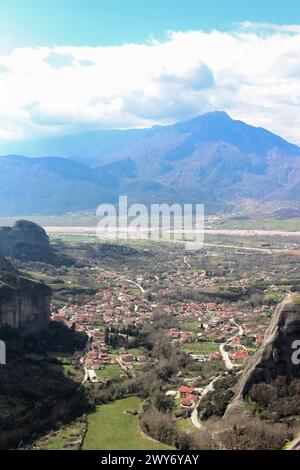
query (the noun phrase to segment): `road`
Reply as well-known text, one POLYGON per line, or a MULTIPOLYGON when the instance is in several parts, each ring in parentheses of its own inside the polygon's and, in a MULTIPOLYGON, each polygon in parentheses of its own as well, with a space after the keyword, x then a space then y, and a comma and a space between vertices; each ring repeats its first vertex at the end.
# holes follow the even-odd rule
POLYGON ((140 289, 141 293, 144 294, 146 292, 144 288, 141 285, 134 281, 129 279, 123 278, 126 282, 130 283, 136 286, 140 289))
POLYGON ((130 371, 125 367, 121 359, 117 357, 116 360, 116 361, 120 366, 124 373, 130 378, 135 377, 135 373, 134 370, 130 371))
POLYGON ((233 365, 229 357, 229 355, 227 351, 225 351, 225 348, 226 344, 230 344, 228 342, 226 343, 222 343, 220 346, 219 350, 225 365, 226 369, 231 370, 233 369, 233 365))
POLYGON ((88 336, 84 350, 84 352, 89 352, 91 347, 92 335, 91 333, 87 332, 87 336, 88 336))
POLYGON ((203 425, 199 419, 198 414, 198 408, 200 403, 207 393, 208 393, 214 389, 214 383, 222 376, 217 376, 204 388, 203 392, 196 405, 191 415, 191 419, 192 423, 197 429, 202 430, 206 430, 206 429, 203 425))
POLYGON ((123 281, 125 281, 134 285, 137 287, 138 287, 142 294, 145 294, 146 292, 144 288, 138 283, 137 282, 130 279, 126 278, 120 274, 112 271, 100 270, 103 272, 109 274, 107 275, 112 275, 117 278, 118 278, 123 281))
POLYGON ((239 330, 238 334, 239 336, 243 336, 244 335, 244 331, 241 325, 239 325, 233 318, 232 322, 239 330))
MULTIPOLYGON (((193 411, 191 417, 192 424, 198 429, 203 430, 207 430, 203 425, 199 419, 198 414, 198 408, 201 401, 207 393, 214 389, 214 383, 222 376, 216 376, 207 386, 204 390, 193 411)), ((232 336, 226 343, 222 343, 219 348, 222 358, 225 364, 226 370, 232 370, 234 366, 231 361, 228 353, 225 349, 226 344, 229 344, 236 335, 232 336)), ((234 319, 232 322, 238 329, 238 333, 241 337, 244 333, 243 329, 234 319)))
MULTIPOLYGON (((85 353, 90 351, 92 338, 92 336, 88 331, 87 336, 88 336, 82 355, 83 358, 85 354, 85 353)), ((78 390, 81 389, 84 384, 88 379, 88 371, 84 366, 84 372, 85 374, 83 379, 79 387, 78 386, 78 390)))
POLYGON ((191 415, 191 419, 193 426, 200 430, 204 430, 205 429, 201 422, 200 421, 198 417, 198 409, 200 402, 201 401, 198 401, 191 415))
MULTIPOLYGON (((232 340, 236 335, 235 335, 229 339, 228 340, 227 342, 221 344, 219 348, 220 353, 224 362, 225 366, 227 370, 232 370, 234 366, 233 365, 231 361, 228 353, 225 349, 225 346, 230 344, 232 340)), ((238 329, 238 335, 243 337, 244 331, 241 325, 239 325, 233 318, 232 322, 238 329)))
POLYGON ((84 377, 80 385, 77 390, 79 390, 83 387, 85 383, 88 379, 88 372, 86 368, 84 368, 84 377))

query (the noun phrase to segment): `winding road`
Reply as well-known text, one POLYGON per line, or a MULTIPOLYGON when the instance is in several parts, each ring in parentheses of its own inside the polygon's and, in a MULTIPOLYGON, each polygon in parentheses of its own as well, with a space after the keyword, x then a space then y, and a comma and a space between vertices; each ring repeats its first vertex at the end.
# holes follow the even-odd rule
POLYGON ((134 281, 129 279, 123 278, 126 282, 130 283, 136 286, 140 289, 141 293, 144 294, 146 292, 144 288, 141 285, 134 281))
POLYGON ((205 395, 214 389, 214 383, 222 376, 218 376, 213 378, 211 382, 204 388, 203 392, 196 405, 191 415, 191 419, 192 423, 196 428, 200 430, 204 430, 206 429, 203 425, 199 419, 198 414, 198 407, 205 395))
POLYGON ((225 349, 226 344, 230 344, 228 342, 226 343, 222 343, 220 346, 219 350, 223 360, 226 368, 227 370, 231 370, 233 369, 233 365, 231 361, 228 353, 225 349))
POLYGON ((142 294, 145 294, 146 292, 144 288, 138 283, 137 282, 130 279, 126 278, 120 274, 116 273, 112 271, 109 271, 102 269, 102 272, 109 274, 107 275, 112 275, 117 278, 118 278, 123 281, 125 281, 138 287, 142 294))
MULTIPOLYGON (((214 389, 214 383, 222 376, 217 376, 204 388, 203 392, 196 405, 191 415, 191 419, 192 423, 197 429, 203 430, 207 429, 203 425, 199 419, 198 414, 198 408, 200 403, 206 394, 214 389)), ((232 370, 234 366, 230 359, 229 355, 227 351, 225 351, 225 346, 231 342, 235 335, 229 339, 226 343, 222 343, 219 348, 224 363, 227 370, 232 370)), ((239 330, 238 334, 241 336, 245 333, 243 329, 234 319, 232 322, 239 330)))
MULTIPOLYGON (((227 340, 227 342, 221 344, 219 348, 220 353, 224 362, 225 366, 227 370, 232 370, 234 366, 233 365, 232 361, 231 361, 228 353, 225 349, 225 346, 230 344, 232 340, 236 335, 234 335, 234 336, 227 340)), ((234 320, 232 320, 232 322, 238 329, 239 330, 238 333, 239 336, 243 336, 244 332, 243 328, 234 320)))

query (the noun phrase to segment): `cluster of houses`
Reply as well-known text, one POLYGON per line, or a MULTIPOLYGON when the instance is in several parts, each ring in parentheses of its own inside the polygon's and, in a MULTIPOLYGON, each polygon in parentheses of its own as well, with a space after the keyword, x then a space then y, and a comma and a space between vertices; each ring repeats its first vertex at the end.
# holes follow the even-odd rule
POLYGON ((199 398, 198 394, 196 394, 195 388, 191 386, 187 386, 183 385, 184 386, 179 387, 179 392, 181 400, 180 406, 183 408, 194 408, 199 398))
POLYGON ((96 326, 103 327, 106 325, 112 326, 137 325, 142 323, 148 318, 150 318, 155 304, 148 303, 147 299, 132 293, 127 285, 127 292, 124 287, 122 290, 106 289, 100 294, 102 295, 97 294, 95 300, 83 305, 77 305, 65 306, 58 310, 56 308, 52 313, 52 320, 63 322, 70 326, 75 324, 77 331, 86 331, 96 326))
MULTIPOLYGON (((204 341, 213 341, 217 343, 226 343, 229 339, 233 348, 230 352, 231 361, 238 364, 245 362, 249 355, 247 349, 242 343, 245 336, 254 338, 254 343, 257 347, 262 344, 265 328, 261 321, 255 321, 265 315, 267 307, 263 306, 255 309, 236 308, 236 304, 208 302, 207 303, 185 302, 164 304, 159 302, 159 296, 153 301, 157 293, 165 295, 177 286, 213 286, 225 278, 221 276, 207 277, 205 271, 177 270, 152 277, 148 274, 137 276, 135 280, 131 281, 114 273, 104 272, 97 268, 97 278, 103 289, 95 296, 94 300, 84 305, 68 305, 52 311, 52 320, 63 322, 81 332, 86 332, 90 338, 88 346, 80 360, 84 368, 89 371, 90 381, 96 381, 97 375, 93 371, 102 369, 109 364, 118 364, 125 372, 132 371, 137 362, 147 362, 147 358, 143 356, 136 357, 125 351, 120 351, 118 355, 111 355, 105 337, 105 327, 119 327, 133 325, 138 326, 152 320, 152 313, 158 310, 166 315, 178 317, 177 327, 169 328, 166 332, 173 342, 180 345, 204 341), (154 296, 148 297, 145 290, 150 288, 154 296), (187 326, 193 324, 192 329, 187 326)), ((199 354, 196 360, 203 361, 222 361, 220 351, 204 354, 199 354)), ((197 394, 181 390, 179 392, 184 401, 183 406, 189 407, 197 398, 197 394)), ((245 275, 240 282, 247 286, 248 279, 245 275)))
POLYGON ((193 409, 196 405, 202 392, 202 388, 196 388, 192 386, 186 385, 182 385, 177 389, 179 390, 170 390, 166 392, 166 396, 169 396, 174 398, 179 399, 180 407, 184 409, 193 409))
MULTIPOLYGON (((178 326, 170 328, 167 332, 168 336, 175 342, 181 344, 206 340, 212 340, 220 343, 224 342, 236 332, 237 326, 236 321, 243 324, 246 322, 246 327, 242 334, 249 337, 253 336, 255 345, 259 346, 262 344, 265 327, 261 322, 254 321, 265 314, 268 307, 264 306, 251 310, 236 309, 232 304, 217 304, 212 302, 200 305, 192 303, 187 305, 183 304, 179 309, 175 307, 169 307, 163 311, 167 314, 177 315, 186 322, 198 322, 198 328, 186 329, 182 327, 182 323, 178 322, 178 326)), ((238 345, 241 343, 242 335, 238 334, 233 341, 238 345)))

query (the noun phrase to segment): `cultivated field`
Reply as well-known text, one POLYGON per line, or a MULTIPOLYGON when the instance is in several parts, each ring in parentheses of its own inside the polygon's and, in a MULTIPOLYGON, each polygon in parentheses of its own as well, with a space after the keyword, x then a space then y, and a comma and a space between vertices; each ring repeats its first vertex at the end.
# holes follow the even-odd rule
POLYGON ((138 415, 125 414, 125 411, 131 409, 141 410, 141 402, 139 398, 135 397, 131 397, 125 399, 116 401, 110 404, 99 406, 96 411, 88 416, 88 430, 82 448, 84 450, 163 450, 171 448, 144 436, 139 428, 138 415))
POLYGON ((217 343, 209 342, 201 342, 197 343, 188 343, 184 344, 183 349, 187 352, 197 354, 207 354, 215 352, 219 350, 219 346, 217 343))

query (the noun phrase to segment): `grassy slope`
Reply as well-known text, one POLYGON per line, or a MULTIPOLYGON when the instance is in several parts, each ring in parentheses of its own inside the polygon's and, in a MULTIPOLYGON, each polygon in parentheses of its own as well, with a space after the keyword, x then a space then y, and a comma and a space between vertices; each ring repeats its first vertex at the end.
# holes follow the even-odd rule
POLYGON ((140 409, 141 405, 140 399, 135 397, 131 397, 98 407, 96 411, 88 416, 88 430, 83 445, 83 450, 163 450, 170 449, 170 447, 147 438, 141 432, 139 428, 138 417, 123 413, 125 410, 133 408, 140 409))

